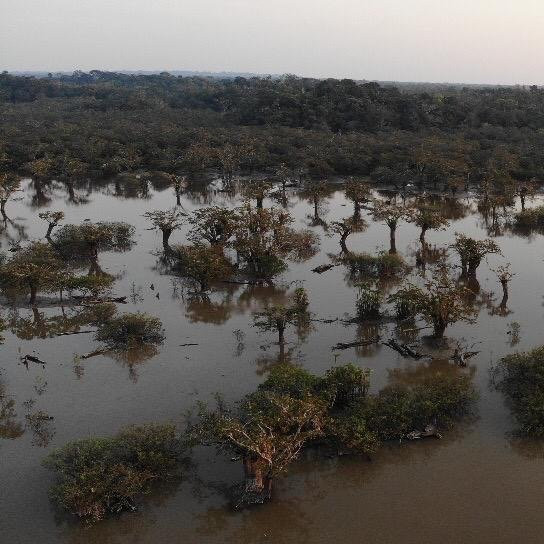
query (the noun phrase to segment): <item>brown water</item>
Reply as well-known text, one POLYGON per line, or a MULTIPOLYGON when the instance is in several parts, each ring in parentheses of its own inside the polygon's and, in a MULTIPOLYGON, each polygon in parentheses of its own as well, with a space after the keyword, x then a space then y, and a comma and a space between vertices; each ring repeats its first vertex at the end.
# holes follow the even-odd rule
MULTIPOLYGON (((41 461, 50 450, 76 438, 113 433, 128 423, 182 421, 182 413, 199 399, 208 400, 218 391, 231 401, 256 388, 279 357, 274 335, 260 334, 252 325, 252 312, 268 301, 283 299, 294 281, 303 281, 311 299, 311 310, 319 319, 353 315, 356 292, 340 266, 318 276, 309 269, 329 261, 327 254, 339 252, 338 238, 327 238, 321 225, 314 227, 321 237, 321 253, 305 263, 292 264, 274 289, 222 284, 214 287, 210 303, 193 301, 181 282, 162 272, 156 260, 161 238, 140 217, 146 210, 169 208, 176 202, 171 189, 153 190, 139 199, 112 184, 84 184, 72 194, 61 183, 53 183, 37 194, 29 179, 19 200, 7 203, 12 222, 1 235, 4 251, 9 237, 42 238, 46 225, 36 215, 47 208, 64 210, 67 223, 85 220, 123 220, 135 225, 137 243, 130 252, 101 254, 101 268, 118 276, 114 292, 132 299, 118 311, 146 311, 161 318, 168 338, 155 356, 129 361, 100 356, 75 364, 73 356, 97 349, 92 334, 45 337, 56 321, 61 327, 81 309, 51 306, 44 297, 37 312, 25 307, 3 310, 15 329, 7 332, 0 353, 1 380, 6 396, 15 400, 16 420, 25 426, 25 401, 35 400, 29 411, 43 410, 55 418, 38 428, 26 428, 21 437, 0 440, 0 541, 8 543, 235 543, 274 542, 417 543, 544 542, 544 472, 540 445, 511 439, 513 422, 501 396, 489 388, 489 365, 505 354, 542 344, 542 273, 544 248, 542 236, 522 237, 507 233, 496 236, 505 258, 494 256, 480 268, 479 318, 476 325, 458 324, 447 329, 448 335, 482 351, 462 370, 439 358, 423 362, 408 361, 384 345, 340 352, 338 363, 354 361, 373 370, 372 382, 375 389, 395 380, 417 380, 428 372, 468 372, 480 393, 476 417, 445 436, 444 440, 387 446, 369 462, 356 458, 325 460, 307 456, 296 463, 286 477, 277 482, 273 503, 241 512, 230 511, 223 489, 242 477, 239 465, 204 449, 195 452, 195 465, 182 483, 149 495, 140 511, 105 521, 89 529, 54 512, 46 494, 54 476, 41 467, 41 461), (500 287, 490 268, 508 259, 514 270, 507 316, 494 311, 500 300, 500 287), (47 365, 29 364, 28 369, 19 362, 20 354, 36 353, 47 365), (513 347, 506 331, 512 321, 520 323, 520 342, 513 347), (245 333, 241 343, 234 333, 237 329, 245 333)), ((293 362, 319 374, 334 363, 332 345, 374 335, 374 328, 314 321, 312 330, 299 338, 294 330, 287 330, 287 355, 293 362)), ((428 233, 428 242, 444 247, 458 230, 479 238, 486 236, 485 224, 469 198, 448 231, 428 233)), ((186 210, 212 203, 234 206, 237 199, 195 182, 181 202, 186 210)), ((350 248, 369 251, 387 248, 389 232, 384 225, 371 223, 367 231, 348 238, 350 248)), ((413 265, 419 232, 411 225, 401 224, 397 234, 397 248, 413 265)), ((327 221, 352 214, 341 192, 332 192, 321 216, 327 221)), ((312 206, 292 194, 290 210, 299 225, 309 225, 312 206)), ((383 325, 382 337, 395 334, 396 324, 383 325)), ((172 242, 184 242, 185 230, 174 233, 172 242)))

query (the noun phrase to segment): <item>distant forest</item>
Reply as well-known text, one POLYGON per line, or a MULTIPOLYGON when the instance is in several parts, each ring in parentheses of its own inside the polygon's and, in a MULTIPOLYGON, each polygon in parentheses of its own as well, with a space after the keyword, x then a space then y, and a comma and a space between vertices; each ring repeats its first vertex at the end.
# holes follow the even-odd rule
POLYGON ((533 87, 392 86, 348 80, 320 80, 286 76, 279 78, 238 78, 184 77, 163 73, 149 76, 93 71, 39 78, 0 74, 0 170, 50 179, 70 177, 107 177, 130 171, 154 171, 193 174, 214 170, 227 177, 241 173, 273 175, 288 168, 295 177, 317 179, 339 176, 368 176, 377 183, 429 187, 453 190, 485 182, 499 191, 515 183, 544 179, 544 89, 533 87))

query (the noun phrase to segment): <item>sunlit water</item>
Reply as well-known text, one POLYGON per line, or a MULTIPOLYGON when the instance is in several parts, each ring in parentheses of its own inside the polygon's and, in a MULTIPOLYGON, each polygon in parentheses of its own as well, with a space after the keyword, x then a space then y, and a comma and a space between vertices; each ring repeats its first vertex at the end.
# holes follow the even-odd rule
MULTIPOLYGON (((182 424, 184 412, 199 400, 210 401, 216 391, 232 402, 256 388, 280 357, 274 334, 261 334, 252 325, 252 313, 267 302, 283 300, 296 281, 307 287, 315 320, 354 315, 356 292, 340 266, 320 275, 309 271, 339 252, 338 237, 328 237, 321 226, 312 227, 321 237, 321 253, 305 263, 293 263, 272 289, 230 284, 214 285, 210 303, 195 300, 189 287, 162 272, 158 259, 161 247, 160 234, 149 229, 141 214, 150 209, 165 209, 176 204, 172 189, 150 190, 146 198, 132 198, 111 184, 84 184, 71 196, 64 185, 52 182, 39 197, 27 179, 26 190, 7 206, 11 222, 2 234, 3 250, 8 249, 8 237, 42 238, 47 227, 36 215, 46 209, 64 210, 67 224, 84 220, 124 220, 136 226, 136 245, 129 252, 100 254, 102 269, 118 277, 114 293, 129 296, 129 304, 118 306, 118 311, 145 311, 162 319, 167 339, 154 358, 128 362, 101 355, 78 363, 73 357, 99 348, 91 333, 40 339, 51 320, 65 312, 68 318, 82 309, 53 306, 42 296, 37 313, 24 306, 4 309, 4 316, 18 324, 18 334, 7 331, 0 355, 1 378, 8 396, 16 401, 17 420, 24 426, 27 400, 34 399, 31 411, 41 410, 54 417, 39 434, 28 427, 20 438, 0 439, 0 541, 8 543, 133 543, 374 542, 378 543, 543 542, 544 472, 540 445, 512 440, 513 421, 501 395, 490 388, 490 365, 503 355, 542 344, 543 237, 522 237, 505 232, 495 237, 505 257, 493 256, 479 268, 478 324, 457 324, 448 328, 447 335, 480 352, 464 370, 441 358, 413 362, 382 345, 339 351, 338 363, 351 362, 371 368, 374 390, 396 380, 417 380, 429 372, 469 372, 480 395, 475 417, 439 440, 387 446, 369 461, 347 457, 329 460, 309 454, 292 466, 288 475, 277 482, 273 502, 257 508, 233 513, 223 490, 241 477, 240 465, 204 449, 195 451, 195 464, 181 483, 148 496, 140 510, 85 528, 70 518, 56 514, 46 495, 54 476, 40 465, 47 452, 73 439, 113 433, 126 424, 171 421, 182 424), (508 316, 494 311, 501 299, 500 286, 491 268, 509 260, 516 275, 511 283, 508 316), (37 354, 47 365, 19 363, 23 354, 37 354), (512 347, 509 323, 520 324, 520 341, 512 347)), ((315 322, 306 337, 299 338, 294 329, 287 329, 287 358, 318 374, 334 364, 333 344, 374 336, 376 329, 338 322, 315 322)), ((447 246, 457 230, 482 239, 487 232, 473 202, 465 198, 466 215, 455 220, 447 231, 427 233, 430 245, 447 246)), ((181 199, 186 211, 211 203, 235 206, 238 199, 196 183, 181 199)), ((368 230, 347 239, 351 249, 372 252, 389 247, 388 227, 370 222, 368 230)), ((327 222, 352 214, 352 207, 340 191, 332 191, 320 215, 327 222)), ((414 265, 419 231, 403 222, 397 231, 397 249, 414 265)), ((299 226, 311 224, 312 205, 292 193, 289 208, 299 226)), ((379 331, 384 340, 396 333, 396 323, 387 323, 379 331)), ((171 243, 184 243, 187 229, 173 233, 171 243)))

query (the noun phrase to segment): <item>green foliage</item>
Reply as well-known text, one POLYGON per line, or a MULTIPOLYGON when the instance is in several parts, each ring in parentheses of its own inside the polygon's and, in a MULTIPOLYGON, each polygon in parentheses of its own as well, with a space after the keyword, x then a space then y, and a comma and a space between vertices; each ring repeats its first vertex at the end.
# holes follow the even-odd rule
POLYGON ((271 370, 266 380, 259 386, 259 390, 272 392, 281 395, 287 395, 291 397, 301 399, 308 395, 316 392, 320 380, 309 372, 297 366, 284 363, 274 366, 271 370))
POLYGON ((127 427, 112 438, 92 438, 80 440, 68 444, 48 455, 43 464, 57 473, 57 481, 51 490, 51 497, 58 506, 90 522, 98 521, 108 514, 134 509, 138 498, 149 491, 153 482, 165 480, 180 476, 180 465, 185 451, 173 425, 147 425, 138 427, 127 427))
POLYGON ((359 286, 356 303, 356 311, 358 319, 376 319, 380 317, 382 304, 384 297, 383 292, 378 288, 373 288, 370 284, 359 284, 359 286))
POLYGON ((97 298, 109 292, 115 280, 115 278, 109 275, 90 275, 72 276, 65 281, 63 285, 64 288, 69 291, 77 291, 81 293, 85 296, 89 296, 93 298, 97 298))
POLYGON ((518 431, 521 435, 544 439, 544 348, 542 346, 527 352, 512 354, 501 359, 494 370, 495 384, 498 390, 502 391, 509 400, 518 424, 518 431))
POLYGON ((325 375, 320 382, 320 389, 323 390, 330 399, 334 408, 344 408, 362 398, 366 397, 370 384, 370 370, 361 368, 351 363, 341 366, 333 367, 327 371, 325 375))
POLYGON ((0 287, 6 291, 30 293, 30 303, 34 304, 38 291, 52 292, 60 288, 70 280, 71 274, 67 271, 50 244, 38 242, 34 242, 15 253, 11 258, 0 265, 0 287))
POLYGON ((96 336, 96 340, 104 343, 108 349, 115 351, 121 351, 144 346, 161 344, 164 340, 164 336, 162 327, 162 323, 160 319, 140 312, 135 313, 127 313, 109 320, 100 324, 96 336))
POLYGON ((355 253, 351 252, 342 257, 342 261, 349 270, 352 275, 357 275, 374 278, 392 278, 401 276, 406 273, 408 267, 403 258, 399 254, 383 253, 373 255, 366 253, 355 253))
POLYGON ((64 257, 68 259, 87 258, 95 258, 100 251, 126 251, 132 246, 133 242, 134 227, 124 222, 84 222, 78 225, 69 224, 63 226, 57 230, 53 238, 53 244, 64 257))
POLYGON ((173 249, 173 254, 178 261, 177 266, 181 274, 193 280, 199 284, 201 291, 206 291, 209 287, 210 283, 214 281, 227 280, 231 277, 234 271, 234 267, 230 261, 225 255, 222 248, 216 245, 209 246, 199 243, 188 246, 175 246, 173 249))
POLYGON ((518 212, 515 216, 514 219, 515 226, 521 229, 535 229, 544 228, 544 205, 541 205, 518 212))

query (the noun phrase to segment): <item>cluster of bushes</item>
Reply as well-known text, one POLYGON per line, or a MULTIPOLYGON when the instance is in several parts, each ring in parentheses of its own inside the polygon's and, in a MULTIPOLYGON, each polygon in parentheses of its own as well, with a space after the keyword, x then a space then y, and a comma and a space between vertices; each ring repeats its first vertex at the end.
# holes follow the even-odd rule
POLYGON ((514 220, 514 225, 521 229, 539 229, 544 228, 544 206, 536 206, 519 212, 515 215, 514 220))
POLYGON ((401 276, 408 271, 408 266, 402 257, 395 253, 381 253, 377 255, 373 255, 366 253, 359 253, 349 252, 341 257, 343 263, 349 270, 352 275, 373 278, 391 278, 401 276))
POLYGON ((538 438, 544 438, 544 345, 528 352, 512 354, 501 359, 493 371, 496 388, 505 394, 510 404, 518 424, 518 433, 524 436, 538 438))
POLYGON ((56 472, 57 481, 51 490, 51 495, 55 503, 63 509, 89 521, 98 521, 108 514, 134 509, 139 498, 150 490, 153 483, 172 479, 181 476, 181 465, 186 452, 186 446, 172 425, 148 425, 137 427, 129 427, 110 438, 88 438, 69 443, 49 455, 44 462, 45 466, 56 472))
POLYGON ((107 514, 135 508, 138 497, 150 490, 152 483, 178 476, 181 461, 186 457, 189 447, 196 445, 213 445, 242 459, 246 479, 239 489, 237 504, 257 503, 270 499, 273 479, 285 471, 306 447, 318 447, 333 451, 368 455, 376 450, 383 441, 402 439, 415 430, 420 430, 430 425, 442 431, 470 412, 475 396, 469 377, 462 375, 456 377, 434 376, 417 385, 390 385, 376 394, 369 394, 370 372, 351 364, 331 368, 322 376, 316 376, 298 367, 282 364, 273 369, 266 381, 234 407, 227 408, 221 401, 215 411, 201 406, 198 415, 181 435, 170 425, 131 427, 110 438, 91 438, 70 443, 51 454, 45 461, 46 466, 57 472, 57 482, 51 492, 54 501, 62 508, 90 521, 99 520, 107 514))

